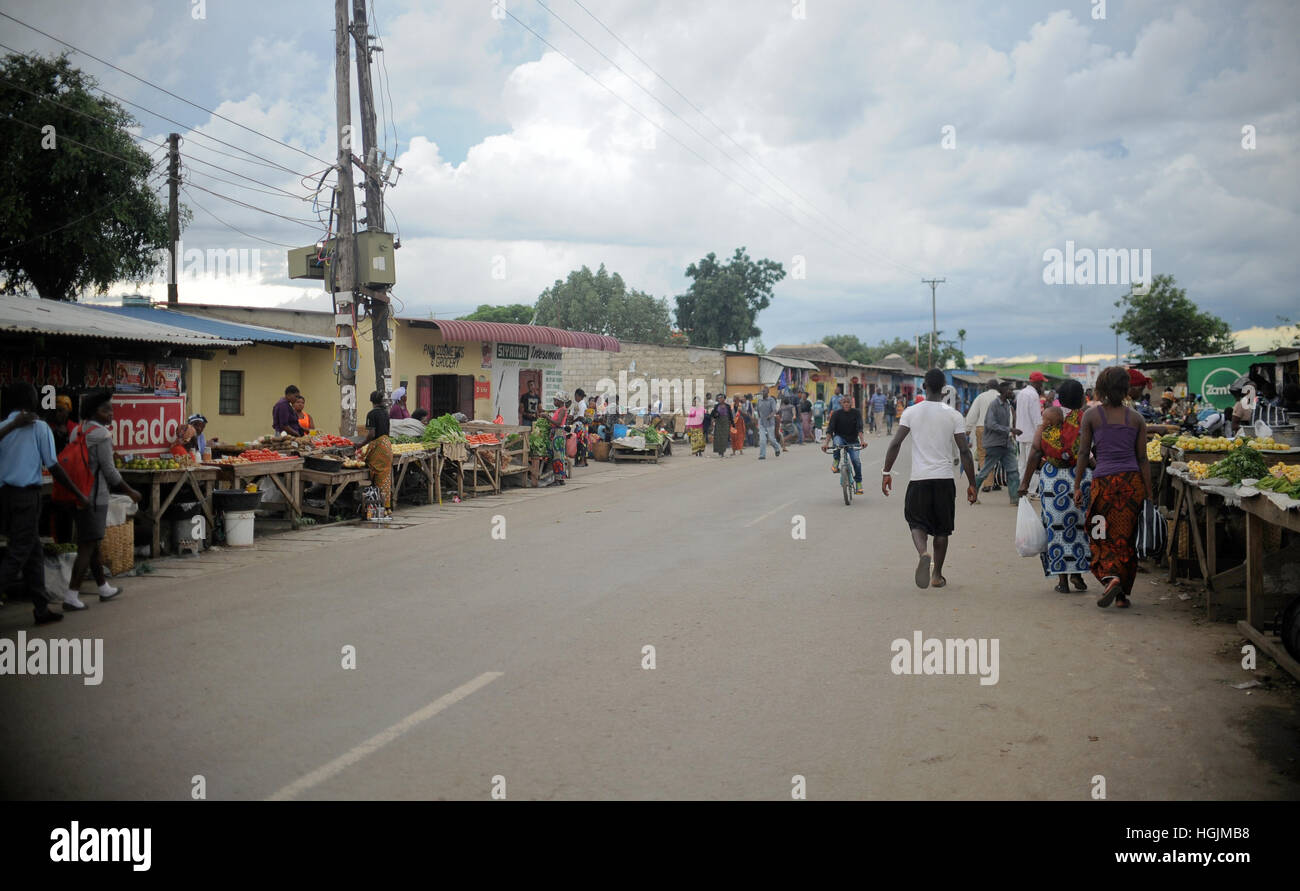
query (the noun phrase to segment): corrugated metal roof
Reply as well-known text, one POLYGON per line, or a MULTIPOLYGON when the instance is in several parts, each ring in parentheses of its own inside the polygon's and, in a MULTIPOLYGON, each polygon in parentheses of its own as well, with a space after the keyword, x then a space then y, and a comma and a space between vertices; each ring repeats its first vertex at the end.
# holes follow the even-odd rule
POLYGON ((0 296, 0 332, 29 333, 168 344, 196 347, 236 347, 250 344, 251 340, 223 338, 185 328, 106 313, 92 306, 59 301, 13 296, 0 296))
POLYGON ((779 355, 807 360, 823 364, 846 365, 848 361, 832 348, 822 342, 817 344, 791 345, 778 345, 769 350, 767 354, 772 357, 779 355))
POLYGON ((809 361, 799 358, 769 354, 761 355, 761 358, 774 362, 784 367, 817 371, 819 366, 809 361))
POLYGON ((323 345, 332 345, 332 340, 322 336, 300 334, 275 328, 232 322, 217 318, 192 314, 160 307, 92 305, 94 309, 123 317, 173 326, 201 334, 256 343, 269 343, 323 345))
POLYGON ((485 341, 527 343, 617 352, 621 351, 621 344, 615 337, 542 326, 465 320, 432 320, 410 319, 405 321, 417 327, 434 327, 441 331, 445 339, 452 341, 485 341))

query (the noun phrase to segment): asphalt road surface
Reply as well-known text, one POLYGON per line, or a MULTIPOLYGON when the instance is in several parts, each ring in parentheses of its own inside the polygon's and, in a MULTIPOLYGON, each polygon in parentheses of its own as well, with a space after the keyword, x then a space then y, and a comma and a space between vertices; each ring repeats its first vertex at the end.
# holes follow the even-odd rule
POLYGON ((1289 682, 1245 691, 1235 628, 1205 621, 1154 574, 1140 575, 1131 611, 1097 609, 1095 579, 1088 595, 1054 593, 1035 559, 1020 559, 1011 544, 1015 513, 1002 492, 958 509, 943 589, 918 590, 902 502, 909 460, 900 459, 895 496, 879 493, 884 436, 863 453, 867 494, 846 508, 827 460, 815 446, 794 447, 779 459, 674 456, 658 466, 592 466, 567 486, 400 512, 401 528, 321 527, 259 540, 258 549, 161 562, 155 575, 128 579, 126 594, 46 628, 32 629, 29 607, 12 603, 0 612, 0 635, 103 638, 103 683, 86 686, 79 677, 0 677, 2 798, 189 799, 200 781, 208 799, 507 799, 788 799, 801 788, 809 799, 1090 799, 1102 781, 1110 799, 1293 799, 1300 796, 1297 695, 1289 682), (997 640, 997 683, 982 684, 980 674, 895 674, 893 641, 921 638, 997 640), (355 648, 355 669, 343 668, 346 647, 355 648))

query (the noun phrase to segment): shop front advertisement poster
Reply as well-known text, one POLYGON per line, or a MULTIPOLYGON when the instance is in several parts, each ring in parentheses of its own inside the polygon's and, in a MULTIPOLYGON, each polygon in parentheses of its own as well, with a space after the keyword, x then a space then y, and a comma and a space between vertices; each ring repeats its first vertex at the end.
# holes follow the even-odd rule
POLYGON ((116 395, 112 400, 114 419, 110 427, 115 451, 142 457, 156 457, 168 453, 178 431, 184 422, 185 400, 181 397, 145 395, 116 395))
POLYGON ((474 390, 474 397, 476 400, 481 399, 487 399, 491 398, 491 381, 475 381, 474 390))
POLYGON ((153 377, 153 391, 156 396, 179 396, 181 391, 181 368, 177 365, 170 365, 160 364, 155 367, 153 377))
POLYGON ((145 363, 126 360, 116 360, 114 374, 115 390, 120 393, 139 393, 145 390, 146 386, 145 363))

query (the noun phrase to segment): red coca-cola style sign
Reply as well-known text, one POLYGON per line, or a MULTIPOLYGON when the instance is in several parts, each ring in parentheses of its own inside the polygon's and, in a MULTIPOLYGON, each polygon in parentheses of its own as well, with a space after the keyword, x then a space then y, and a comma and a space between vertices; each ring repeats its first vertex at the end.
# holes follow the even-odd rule
POLYGON ((113 399, 114 419, 111 429, 115 451, 145 457, 161 456, 168 453, 185 419, 185 401, 183 397, 116 395, 113 399))

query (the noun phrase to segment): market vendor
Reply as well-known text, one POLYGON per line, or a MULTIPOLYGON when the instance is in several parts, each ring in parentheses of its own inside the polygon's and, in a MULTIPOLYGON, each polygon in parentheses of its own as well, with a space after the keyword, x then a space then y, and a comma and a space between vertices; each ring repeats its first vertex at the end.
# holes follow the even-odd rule
POLYGON ((382 390, 375 390, 370 395, 372 409, 367 415, 363 430, 364 438, 359 445, 357 455, 363 457, 370 472, 373 484, 379 489, 385 514, 391 514, 392 504, 392 482, 393 452, 390 434, 390 417, 385 405, 386 397, 382 390))
POLYGON ((400 386, 392 393, 392 403, 389 413, 389 417, 394 420, 401 419, 407 419, 412 416, 406 404, 407 396, 407 391, 406 387, 400 386))
POLYGON ((421 437, 424 433, 429 413, 424 408, 417 408, 409 418, 402 418, 394 420, 390 418, 390 435, 395 435, 421 437))
POLYGON ((273 432, 277 434, 286 432, 293 436, 301 436, 304 432, 298 423, 298 415, 293 406, 293 399, 301 393, 295 385, 290 385, 285 388, 283 397, 274 404, 272 411, 273 418, 272 423, 273 432))
POLYGON ((56 398, 56 406, 54 414, 49 423, 55 442, 56 454, 60 453, 69 441, 72 431, 76 429, 77 423, 71 419, 72 403, 71 398, 66 395, 61 395, 56 398))
POLYGON ((290 401, 297 416, 299 426, 304 434, 313 429, 314 425, 310 416, 305 410, 305 396, 300 392, 290 401))

